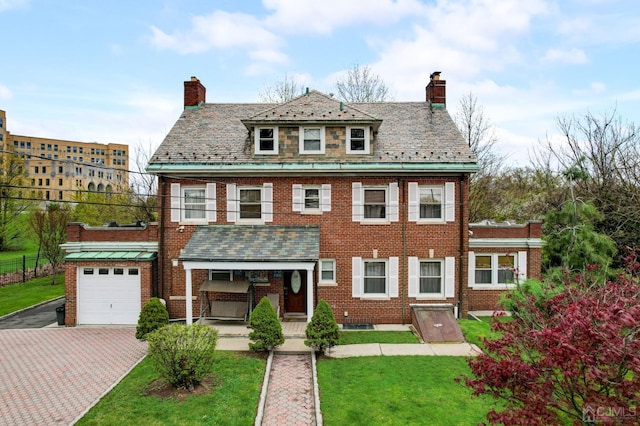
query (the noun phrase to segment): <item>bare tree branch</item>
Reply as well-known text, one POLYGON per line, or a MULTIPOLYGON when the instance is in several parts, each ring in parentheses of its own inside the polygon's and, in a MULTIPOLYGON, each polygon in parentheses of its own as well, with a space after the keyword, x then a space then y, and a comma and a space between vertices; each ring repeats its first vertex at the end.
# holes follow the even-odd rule
POLYGON ((356 64, 353 68, 349 69, 344 77, 337 80, 336 85, 339 98, 347 102, 383 102, 389 100, 389 90, 385 83, 378 75, 374 74, 369 66, 365 65, 363 66, 356 64))
POLYGON ((279 103, 286 102, 304 93, 304 89, 303 84, 294 77, 285 74, 283 80, 275 82, 262 90, 259 95, 258 98, 260 102, 271 103, 279 103))

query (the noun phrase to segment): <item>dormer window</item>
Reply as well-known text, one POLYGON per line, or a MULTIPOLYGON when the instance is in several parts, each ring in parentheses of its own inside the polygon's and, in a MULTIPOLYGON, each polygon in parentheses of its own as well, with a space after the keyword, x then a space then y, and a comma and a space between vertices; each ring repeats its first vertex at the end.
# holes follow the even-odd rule
POLYGON ((365 127, 347 127, 346 131, 347 137, 346 146, 347 144, 347 154, 370 154, 370 144, 369 129, 365 127))
POLYGON ((278 127, 255 127, 255 154, 278 154, 278 127))
POLYGON ((300 135, 299 148, 301 154, 324 154, 325 150, 325 134, 324 127, 300 127, 300 135))

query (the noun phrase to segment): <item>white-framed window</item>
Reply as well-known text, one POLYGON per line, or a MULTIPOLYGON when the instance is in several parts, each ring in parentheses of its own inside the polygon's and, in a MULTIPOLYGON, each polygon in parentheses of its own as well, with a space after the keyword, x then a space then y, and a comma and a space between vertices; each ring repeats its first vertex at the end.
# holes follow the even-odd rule
POLYGON ((382 223, 395 222, 399 220, 398 199, 398 186, 397 182, 393 182, 388 185, 382 186, 366 186, 359 182, 352 182, 352 220, 356 222, 367 223, 382 223))
POLYGON ((369 260, 364 260, 364 265, 363 290, 364 294, 387 294, 387 262, 384 260, 373 259, 369 260))
POLYGON ((387 219, 387 187, 364 187, 363 192, 364 219, 387 219))
POLYGON ((436 294, 441 294, 443 291, 443 278, 442 274, 443 270, 441 261, 426 260, 420 261, 419 268, 419 293, 436 294))
POLYGON ((318 271, 319 275, 319 284, 332 284, 336 283, 336 263, 335 259, 320 259, 318 271))
POLYGON ((321 187, 317 186, 302 187, 302 196, 303 200, 302 207, 304 211, 320 211, 321 199, 321 187))
POLYGON ((224 281, 233 281, 232 271, 230 270, 209 270, 209 280, 224 281))
POLYGON ((254 132, 254 136, 255 154, 278 154, 278 127, 256 127, 254 132))
POLYGON ((415 182, 408 182, 408 211, 409 221, 421 223, 435 223, 450 222, 455 220, 455 182, 448 182, 443 185, 420 185, 415 182))
POLYGON ((442 259, 433 258, 423 259, 416 257, 408 257, 409 277, 409 297, 424 298, 450 298, 455 296, 455 257, 446 257, 442 259))
POLYGON ((265 183, 261 186, 241 186, 234 184, 227 184, 227 221, 235 223, 260 223, 273 221, 273 183, 265 183))
POLYGON ((352 293, 353 297, 370 298, 389 298, 398 297, 398 277, 399 257, 364 259, 360 257, 352 257, 352 293))
POLYGON ((325 154, 325 127, 300 127, 299 142, 299 152, 302 154, 325 154))
POLYGON ((206 204, 205 187, 182 187, 182 210, 183 214, 182 219, 185 221, 197 221, 206 219, 206 204))
POLYGON ((238 220, 258 220, 262 218, 262 188, 258 187, 238 187, 238 220))
POLYGON ((170 187, 171 194, 170 198, 171 208, 170 218, 172 222, 195 222, 199 223, 216 221, 216 183, 208 183, 204 186, 182 185, 179 183, 172 183, 170 187))
POLYGON ((515 286, 517 280, 520 281, 526 279, 527 257, 527 251, 521 251, 513 253, 485 253, 469 252, 469 287, 488 288, 497 286, 510 288, 515 286))
POLYGON ((370 154, 370 137, 369 128, 365 127, 346 127, 346 152, 349 154, 370 154))
POLYGON ((329 211, 331 210, 331 184, 313 185, 292 184, 292 210, 305 213, 319 213, 329 211))

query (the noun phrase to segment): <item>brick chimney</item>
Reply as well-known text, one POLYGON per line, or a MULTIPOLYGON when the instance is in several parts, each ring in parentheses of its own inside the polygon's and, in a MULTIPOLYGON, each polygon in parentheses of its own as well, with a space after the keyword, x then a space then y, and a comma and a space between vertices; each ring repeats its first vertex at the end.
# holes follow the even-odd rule
POLYGON ((193 107, 197 107, 201 104, 206 103, 206 89, 201 83, 199 79, 194 76, 192 76, 190 81, 184 81, 184 108, 193 107))
POLYGON ((441 71, 435 71, 430 76, 430 81, 426 88, 426 101, 431 103, 434 106, 446 107, 446 80, 440 80, 441 71))

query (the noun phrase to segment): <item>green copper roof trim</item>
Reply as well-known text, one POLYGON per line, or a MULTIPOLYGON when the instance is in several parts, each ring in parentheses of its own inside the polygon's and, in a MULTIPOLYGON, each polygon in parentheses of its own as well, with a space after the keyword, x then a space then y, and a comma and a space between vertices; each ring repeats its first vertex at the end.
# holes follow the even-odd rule
POLYGON ((474 162, 464 163, 362 163, 257 163, 228 164, 212 163, 183 163, 161 164, 152 164, 147 167, 148 172, 177 172, 184 171, 188 172, 237 171, 257 170, 264 171, 284 171, 337 172, 346 171, 383 172, 404 171, 427 172, 475 172, 479 170, 478 164, 474 162))
POLYGON ((108 251, 100 251, 96 252, 76 252, 68 254, 65 258, 65 261, 83 261, 90 260, 113 261, 131 260, 138 261, 152 261, 157 257, 157 253, 153 252, 132 252, 120 251, 116 252, 108 251))

